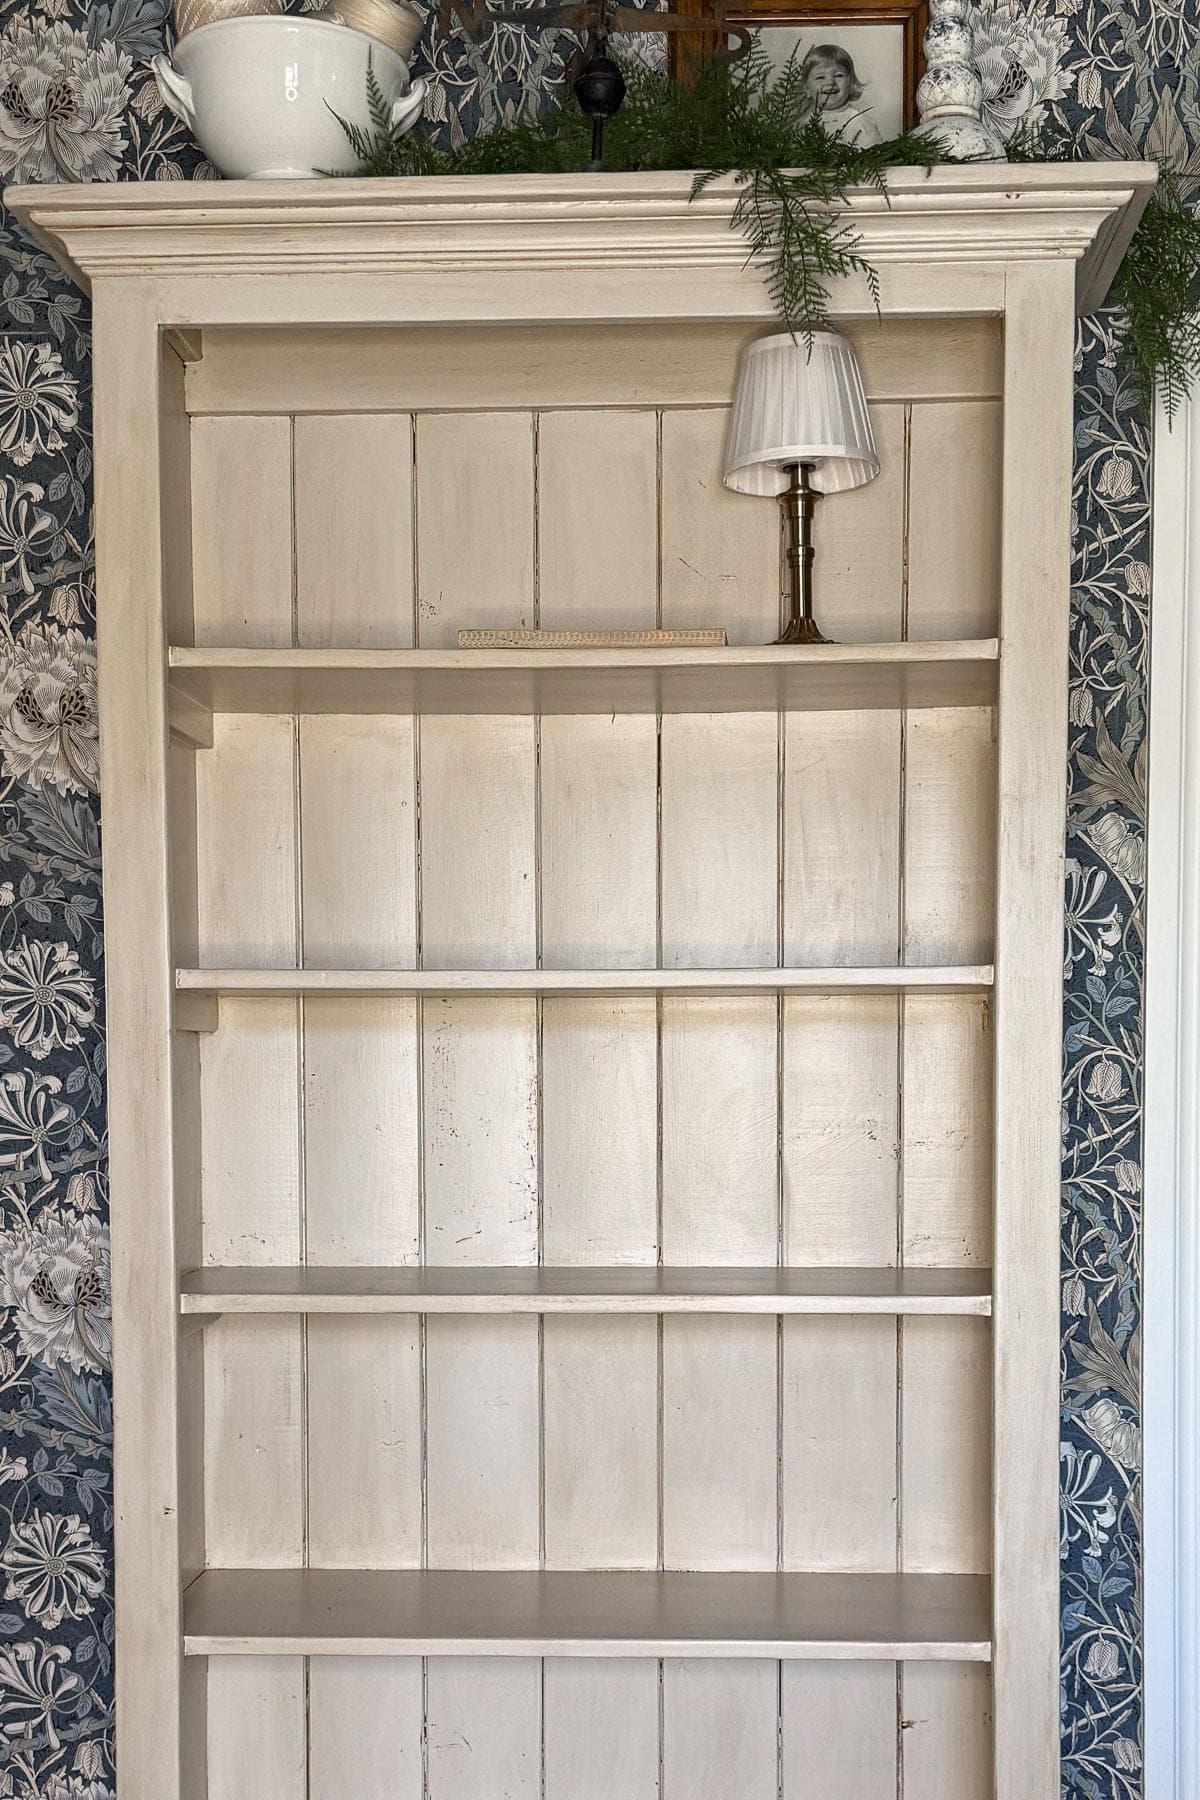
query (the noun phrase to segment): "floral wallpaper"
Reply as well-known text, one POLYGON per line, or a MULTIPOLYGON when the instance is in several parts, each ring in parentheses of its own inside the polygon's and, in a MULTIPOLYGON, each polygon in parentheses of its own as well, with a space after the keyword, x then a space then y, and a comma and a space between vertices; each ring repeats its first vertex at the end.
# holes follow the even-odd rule
MULTIPOLYGON (((0 1177, 0 1792, 17 1800, 113 1800, 110 1423, 103 1018, 86 303, 6 220, 0 230, 0 1177)), ((1114 356, 1113 318, 1103 315, 1082 325, 1078 338, 1063 1117, 1062 1704, 1064 1795, 1116 1800, 1140 1797, 1140 1124, 1150 432, 1114 356)), ((1052 116, 1089 155, 1156 156, 1182 170, 1186 193, 1200 191, 1200 0, 989 0, 971 9, 989 117, 1003 135, 1052 116)), ((167 35, 164 0, 0 0, 0 179, 183 179, 212 174, 161 101, 146 64, 167 35)), ((474 44, 440 37, 432 21, 417 58, 432 79, 429 119, 448 142, 512 116, 559 83, 572 40, 500 26, 474 44)))

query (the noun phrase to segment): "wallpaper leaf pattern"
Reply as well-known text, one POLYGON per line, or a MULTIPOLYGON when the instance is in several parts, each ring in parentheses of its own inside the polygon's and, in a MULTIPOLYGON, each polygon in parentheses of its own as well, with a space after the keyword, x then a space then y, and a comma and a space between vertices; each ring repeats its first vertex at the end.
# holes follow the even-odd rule
MULTIPOLYGON (((7 219, 0 245, 0 1796, 21 1800, 112 1800, 111 1410, 101 911, 86 302, 7 219)), ((1077 345, 1063 1117, 1062 1405, 1062 1793, 1091 1800, 1136 1800, 1140 1793, 1140 1299, 1142 906, 1145 868, 1146 646, 1150 593, 1149 430, 1119 367, 1112 315, 1083 323, 1077 345)), ((1088 156, 1157 156, 1182 171, 1185 197, 1200 196, 1200 0, 986 0, 972 8, 989 117, 1003 135, 1052 117, 1088 156)), ((0 177, 6 180, 176 180, 213 174, 160 99, 146 63, 167 37, 166 0, 5 0, 0 6, 0 177)), ((475 45, 439 38, 431 20, 418 59, 432 82, 428 116, 447 143, 527 111, 560 84, 573 39, 497 27, 475 45)))

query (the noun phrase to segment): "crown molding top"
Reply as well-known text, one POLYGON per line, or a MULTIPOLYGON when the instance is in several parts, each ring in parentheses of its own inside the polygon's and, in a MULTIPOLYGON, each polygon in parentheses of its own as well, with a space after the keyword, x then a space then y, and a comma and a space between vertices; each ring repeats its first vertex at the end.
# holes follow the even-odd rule
MULTIPOLYGON (((527 175, 248 182, 66 184, 8 187, 5 204, 84 290, 98 280, 400 275, 410 273, 643 271, 740 267, 747 261, 744 240, 729 228, 738 188, 731 176, 715 181, 693 200, 689 172, 527 175)), ((868 260, 876 264, 991 264, 1052 258, 1076 260, 1078 309, 1089 312, 1101 303, 1157 178, 1156 166, 1145 161, 898 168, 888 174, 886 194, 857 188, 846 199, 868 260)))

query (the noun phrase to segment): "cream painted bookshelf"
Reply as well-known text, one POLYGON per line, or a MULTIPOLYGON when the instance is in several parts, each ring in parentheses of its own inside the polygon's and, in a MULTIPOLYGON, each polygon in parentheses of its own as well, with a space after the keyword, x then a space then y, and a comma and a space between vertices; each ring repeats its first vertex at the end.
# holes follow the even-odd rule
POLYGON ((1074 311, 1100 298, 1154 176, 1144 164, 910 171, 850 202, 882 281, 882 321, 853 286, 836 297, 864 364, 884 465, 877 483, 822 507, 818 582, 836 648, 780 650, 776 510, 720 488, 719 447, 739 346, 769 321, 720 184, 689 205, 687 176, 19 189, 12 207, 93 296, 116 1368, 119 1791, 123 1800, 844 1800, 1047 1800, 1057 1797, 1058 1108, 1068 532, 1074 311), (459 626, 727 625, 726 651, 457 653, 459 626))

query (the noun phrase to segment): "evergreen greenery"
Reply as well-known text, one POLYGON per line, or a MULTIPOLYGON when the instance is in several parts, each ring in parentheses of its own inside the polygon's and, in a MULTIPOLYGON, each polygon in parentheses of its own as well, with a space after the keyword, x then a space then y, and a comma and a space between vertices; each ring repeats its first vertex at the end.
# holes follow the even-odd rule
MULTIPOLYGON (((829 130, 807 109, 795 59, 777 75, 757 44, 744 59, 713 64, 691 89, 638 64, 624 69, 629 89, 625 105, 605 131, 605 170, 694 170, 693 198, 723 174, 732 177, 739 190, 732 222, 743 234, 782 321, 797 333, 817 328, 827 320, 829 282, 845 274, 861 274, 876 298, 877 274, 861 255, 859 235, 840 204, 851 187, 869 187, 886 194, 886 172, 896 166, 929 166, 947 159, 937 142, 909 133, 875 146, 860 146, 829 130)), ((1114 282, 1113 295, 1124 313, 1122 352, 1141 398, 1149 405, 1157 382, 1169 415, 1200 373, 1200 215, 1184 205, 1176 178, 1168 171, 1148 205, 1114 282)), ((591 146, 591 124, 571 102, 536 119, 521 120, 446 152, 421 133, 395 134, 378 80, 368 69, 369 131, 342 122, 365 176, 578 172, 587 167, 591 146)), ((1011 161, 1071 160, 1076 152, 1065 134, 1045 131, 1009 144, 1011 161)))
POLYGON ((1169 420, 1200 373, 1200 214, 1183 204, 1176 175, 1167 170, 1150 200, 1114 280, 1113 296, 1125 313, 1123 350, 1144 405, 1150 406, 1157 382, 1169 420))
MULTIPOLYGON (((798 64, 794 60, 774 79, 769 58, 755 45, 744 59, 710 65, 692 89, 640 65, 626 66, 627 100, 605 133, 605 171, 694 170, 693 197, 722 175, 732 175, 739 189, 732 222, 746 237, 751 259, 761 267, 773 303, 787 327, 804 333, 827 319, 829 281, 846 273, 864 275, 874 298, 878 277, 860 254, 858 234, 840 205, 848 188, 863 185, 885 193, 887 170, 895 166, 932 165, 944 155, 930 140, 906 134, 876 146, 858 146, 829 131, 805 108, 798 64)), ((370 132, 341 122, 360 161, 359 174, 372 176, 577 172, 588 166, 592 125, 572 102, 538 119, 522 120, 471 140, 455 151, 440 150, 425 135, 392 133, 387 104, 373 73, 368 71, 370 132)))
MULTIPOLYGON (((1121 353, 1142 404, 1151 407, 1157 386, 1169 420, 1200 373, 1200 213, 1184 204, 1177 172, 1163 168, 1158 187, 1149 200, 1113 283, 1112 298, 1121 309, 1121 353)), ((1064 132, 1052 126, 1014 140, 1007 146, 1010 161, 1079 161, 1074 141, 1064 132)))

